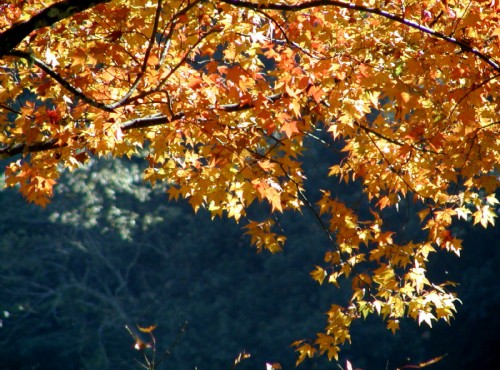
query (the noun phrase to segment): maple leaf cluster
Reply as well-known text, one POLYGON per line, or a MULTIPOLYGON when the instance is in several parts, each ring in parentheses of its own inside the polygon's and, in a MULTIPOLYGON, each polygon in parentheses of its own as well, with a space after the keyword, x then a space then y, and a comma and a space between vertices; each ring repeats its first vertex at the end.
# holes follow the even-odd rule
POLYGON ((398 321, 405 316, 430 325, 436 320, 451 320, 457 299, 447 288, 447 283, 432 283, 425 274, 428 255, 442 249, 460 254, 461 242, 451 231, 452 224, 460 218, 486 227, 494 224, 498 202, 495 193, 499 185, 500 112, 500 10, 496 1, 367 1, 299 0, 283 1, 218 0, 7 1, 0 5, 0 159, 12 159, 5 172, 7 186, 17 186, 28 200, 45 206, 62 169, 74 169, 94 156, 145 156, 148 166, 143 175, 149 183, 167 182, 171 199, 186 198, 195 210, 206 207, 214 216, 226 215, 237 220, 245 218, 248 207, 257 201, 270 204, 270 219, 248 221, 247 229, 253 245, 276 253, 286 241, 273 217, 274 213, 311 208, 329 238, 324 264, 311 273, 318 282, 339 285, 339 279, 350 278, 353 296, 347 306, 333 305, 328 314, 328 325, 315 341, 298 341, 299 361, 318 352, 337 359, 340 345, 350 341, 350 322, 373 313, 381 316, 393 332, 399 328, 398 321), (371 207, 370 217, 362 216, 325 189, 316 205, 308 200, 304 187, 307 171, 300 159, 307 139, 332 147, 330 181, 360 182, 371 207), (402 242, 384 221, 384 209, 397 207, 405 199, 418 205, 421 225, 427 240, 402 242), (329 142, 344 146, 339 154, 329 142))

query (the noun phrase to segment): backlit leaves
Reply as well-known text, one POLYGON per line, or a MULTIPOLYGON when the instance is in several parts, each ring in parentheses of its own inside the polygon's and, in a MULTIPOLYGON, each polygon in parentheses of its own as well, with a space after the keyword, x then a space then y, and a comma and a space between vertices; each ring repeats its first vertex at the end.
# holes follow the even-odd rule
POLYGON ((44 206, 49 201, 61 169, 74 169, 94 156, 145 156, 148 166, 144 174, 145 181, 167 183, 170 199, 186 198, 195 211, 205 207, 214 217, 225 216, 246 222, 245 231, 258 250, 281 251, 286 243, 277 214, 309 208, 327 236, 324 261, 310 275, 320 283, 351 287, 348 303, 331 305, 325 330, 316 340, 296 342, 300 362, 318 353, 337 360, 340 347, 350 340, 349 327, 353 321, 373 314, 381 316, 390 331, 395 332, 404 316, 430 326, 437 320, 451 321, 457 299, 448 289, 449 282, 432 282, 427 274, 427 261, 438 249, 460 254, 462 244, 452 229, 458 219, 487 227, 494 225, 498 212, 500 134, 499 111, 500 40, 498 29, 498 6, 492 1, 458 2, 382 1, 301 1, 193 0, 155 1, 140 0, 43 2, 32 0, 0 4, 0 159, 14 158, 5 170, 6 186, 17 186, 28 200, 44 206), (330 150, 328 174, 332 185, 311 202, 304 186, 310 167, 305 169, 300 157, 312 141, 330 150), (387 221, 387 213, 404 205, 418 216, 423 237, 410 241, 387 221), (351 201, 341 200, 332 189, 338 181, 361 184, 369 211, 351 201), (257 203, 268 205, 269 218, 247 220, 248 208, 257 203))

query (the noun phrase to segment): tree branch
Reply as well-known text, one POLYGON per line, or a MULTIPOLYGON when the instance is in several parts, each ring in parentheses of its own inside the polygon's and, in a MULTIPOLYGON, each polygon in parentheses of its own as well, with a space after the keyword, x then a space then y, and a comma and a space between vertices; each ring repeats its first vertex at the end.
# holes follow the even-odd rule
POLYGON ((49 150, 54 149, 61 147, 58 143, 58 139, 50 139, 50 140, 42 142, 32 144, 28 145, 24 143, 18 143, 11 146, 3 147, 5 148, 0 148, 0 159, 4 159, 9 158, 22 153, 31 153, 49 150))
POLYGON ((243 0, 220 0, 223 2, 232 5, 236 7, 245 8, 257 11, 265 9, 282 11, 295 12, 315 7, 320 7, 333 6, 377 15, 405 25, 409 27, 456 45, 460 47, 462 51, 470 53, 482 60, 492 67, 495 71, 500 72, 500 63, 491 57, 485 54, 461 40, 444 34, 416 22, 378 8, 377 8, 340 1, 330 0, 318 0, 306 1, 294 4, 278 3, 258 4, 251 1, 243 0))
POLYGON ((114 107, 99 102, 91 98, 86 95, 78 88, 73 86, 58 73, 45 63, 39 59, 27 52, 16 50, 12 50, 4 54, 7 55, 14 56, 23 58, 31 62, 46 73, 67 90, 74 95, 86 103, 94 107, 108 112, 114 112, 114 107))
MULTIPOLYGON (((0 159, 6 159, 22 153, 32 153, 56 149, 67 146, 65 143, 61 144, 58 139, 54 138, 46 141, 31 144, 19 143, 6 147, 0 148, 0 159)), ((122 131, 128 131, 134 129, 138 129, 156 126, 173 122, 182 119, 186 116, 185 112, 180 112, 170 116, 159 114, 154 114, 149 116, 136 118, 130 120, 123 123, 120 127, 122 131)), ((216 106, 212 106, 206 107, 210 110, 216 110, 224 112, 236 112, 251 109, 255 107, 255 103, 252 102, 248 103, 239 103, 216 106)), ((272 95, 267 98, 269 102, 274 103, 280 99, 285 95, 280 93, 272 95)), ((75 137, 79 137, 79 135, 75 135, 75 137)))
POLYGON ((112 0, 67 0, 65 1, 61 1, 46 8, 32 18, 25 22, 15 24, 7 30, 0 34, 0 58, 1 58, 18 46, 21 41, 32 32, 38 29, 50 26, 73 15, 94 7, 99 4, 109 2, 112 0))
POLYGON ((162 0, 158 0, 154 21, 153 28, 148 44, 147 50, 146 50, 143 62, 141 69, 134 82, 127 93, 118 101, 108 106, 113 109, 118 107, 125 103, 130 96, 135 92, 142 78, 147 70, 149 58, 154 44, 159 24, 161 9, 162 0))

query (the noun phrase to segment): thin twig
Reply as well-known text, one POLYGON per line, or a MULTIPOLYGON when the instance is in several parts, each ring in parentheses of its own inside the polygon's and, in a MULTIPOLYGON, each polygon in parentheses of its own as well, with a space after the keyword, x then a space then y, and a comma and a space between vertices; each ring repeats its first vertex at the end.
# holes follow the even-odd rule
POLYGON ((491 66, 495 71, 500 72, 500 64, 493 58, 473 47, 466 42, 454 37, 449 36, 418 23, 414 21, 378 8, 340 1, 330 0, 318 0, 306 1, 294 4, 278 3, 256 3, 252 1, 242 0, 220 0, 223 2, 235 6, 254 10, 257 9, 266 9, 273 10, 294 12, 316 7, 320 7, 333 6, 377 15, 386 18, 404 25, 418 30, 431 36, 445 41, 451 43, 460 47, 462 51, 473 54, 491 66))

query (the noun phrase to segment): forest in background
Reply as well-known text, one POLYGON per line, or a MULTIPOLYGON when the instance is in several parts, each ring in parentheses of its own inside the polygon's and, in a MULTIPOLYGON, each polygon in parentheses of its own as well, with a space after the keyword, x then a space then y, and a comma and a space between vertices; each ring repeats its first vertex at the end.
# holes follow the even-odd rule
MULTIPOLYGON (((139 369, 143 354, 133 349, 134 340, 124 327, 158 325, 154 333, 157 341, 158 359, 165 350, 172 351, 157 369, 231 369, 234 360, 243 350, 252 356, 238 364, 238 369, 265 369, 265 363, 280 363, 283 369, 294 369, 297 356, 290 344, 296 340, 311 337, 325 326, 325 313, 332 302, 348 299, 348 295, 330 285, 319 286, 309 275, 328 247, 328 242, 320 226, 311 214, 286 213, 278 219, 287 235, 287 246, 282 253, 256 252, 241 227, 232 220, 211 218, 202 210, 195 215, 188 203, 170 203, 163 187, 152 188, 142 181, 142 162, 101 159, 63 177, 53 201, 46 209, 27 204, 14 189, 0 191, 0 250, 0 305, 2 324, 0 331, 0 370, 40 369, 64 370, 81 369, 139 369)), ((356 367, 364 369, 395 369, 404 365, 420 363, 447 354, 432 369, 453 369, 494 368, 500 361, 496 345, 500 339, 500 320, 496 313, 500 300, 497 281, 499 261, 498 251, 500 234, 498 227, 486 230, 459 224, 453 232, 465 240, 462 258, 441 253, 431 256, 430 274, 438 280, 451 280, 458 283, 456 290, 462 303, 451 326, 441 322, 435 324, 433 330, 408 320, 394 336, 377 317, 357 323, 352 330, 353 343, 342 352, 340 365, 347 359, 356 367)), ((336 182, 318 184, 319 176, 327 168, 326 153, 311 148, 304 160, 309 163, 308 182, 316 188, 332 188, 351 205, 361 200, 355 185, 341 185, 336 182)), ((390 218, 409 237, 419 229, 410 212, 404 204, 390 218)), ((330 369, 336 366, 322 357, 304 361, 298 369, 330 369)), ((267 211, 265 206, 251 210, 251 215, 257 217, 267 211)))
POLYGON ((29 201, 45 207, 56 191, 55 201, 44 210, 25 205, 14 192, 2 192, 0 287, 0 369, 137 369, 152 356, 151 349, 136 352, 153 328, 159 355, 146 369, 206 369, 233 368, 233 359, 243 352, 252 354, 238 368, 266 368, 266 362, 293 369, 297 355, 289 345, 295 340, 302 368, 335 368, 338 364, 310 358, 319 353, 349 369, 401 369, 431 366, 447 368, 497 368, 497 229, 500 143, 500 29, 498 25, 500 6, 494 1, 343 1, 185 0, 70 0, 46 2, 27 0, 0 4, 0 156, 6 186, 15 188, 29 201), (211 224, 207 213, 194 214, 188 208, 240 221, 239 225, 223 220, 211 224), (460 220, 491 228, 487 233, 473 231, 460 220), (185 199, 187 203, 169 204, 164 193, 175 199, 185 199), (140 180, 165 186, 152 190, 140 180), (434 250, 463 254, 461 259, 438 252, 434 250), (137 157, 128 163, 110 159, 137 157), (447 289, 458 292, 460 302, 447 289), (339 350, 352 338, 352 346, 339 350))

